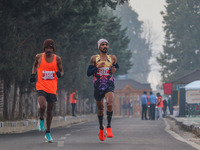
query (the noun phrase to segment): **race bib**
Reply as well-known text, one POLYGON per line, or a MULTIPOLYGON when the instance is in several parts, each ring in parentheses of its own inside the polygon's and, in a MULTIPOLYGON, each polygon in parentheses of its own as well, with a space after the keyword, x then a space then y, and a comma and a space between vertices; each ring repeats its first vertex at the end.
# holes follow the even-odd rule
POLYGON ((110 73, 110 69, 108 68, 99 68, 97 71, 97 75, 100 76, 109 76, 110 75, 109 71, 110 73))
POLYGON ((42 74, 42 79, 45 80, 54 80, 55 78, 55 71, 43 71, 42 74))

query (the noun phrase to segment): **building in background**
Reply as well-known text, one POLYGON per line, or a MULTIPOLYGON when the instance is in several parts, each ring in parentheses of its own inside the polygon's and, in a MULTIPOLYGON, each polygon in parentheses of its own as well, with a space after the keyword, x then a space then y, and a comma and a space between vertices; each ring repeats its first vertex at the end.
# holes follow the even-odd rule
POLYGON ((150 84, 146 84, 140 83, 134 80, 130 79, 118 79, 116 80, 115 81, 115 89, 114 94, 115 92, 115 96, 113 104, 114 114, 115 116, 119 116, 124 115, 123 104, 127 103, 127 110, 125 115, 129 115, 136 116, 134 117, 140 116, 141 110, 140 102, 140 98, 144 91, 147 91, 148 95, 150 91, 152 91, 150 84), (130 108, 130 107, 132 107, 132 111, 130 108), (129 111, 131 110, 132 112, 129 111), (131 105, 132 102, 132 106, 131 105))
MULTIPOLYGON (((179 112, 181 112, 184 108, 185 110, 185 98, 181 98, 181 97, 185 97, 185 92, 183 93, 181 93, 181 88, 182 90, 185 86, 186 85, 194 81, 200 80, 200 70, 199 69, 195 70, 178 78, 177 79, 170 82, 168 82, 172 84, 172 94, 168 97, 170 97, 169 102, 170 114, 173 115, 174 115, 174 113, 175 109, 180 111, 179 112)), ((178 114, 180 115, 182 113, 178 114)))

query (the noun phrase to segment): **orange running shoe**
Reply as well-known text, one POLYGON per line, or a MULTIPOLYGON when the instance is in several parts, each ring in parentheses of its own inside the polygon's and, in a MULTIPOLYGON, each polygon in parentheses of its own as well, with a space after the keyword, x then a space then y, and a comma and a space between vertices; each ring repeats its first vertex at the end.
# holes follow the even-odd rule
POLYGON ((107 137, 109 138, 113 138, 113 134, 111 130, 111 127, 109 127, 106 129, 107 137))
POLYGON ((99 139, 100 141, 104 141, 105 139, 104 131, 104 127, 103 125, 103 130, 99 129, 99 139))

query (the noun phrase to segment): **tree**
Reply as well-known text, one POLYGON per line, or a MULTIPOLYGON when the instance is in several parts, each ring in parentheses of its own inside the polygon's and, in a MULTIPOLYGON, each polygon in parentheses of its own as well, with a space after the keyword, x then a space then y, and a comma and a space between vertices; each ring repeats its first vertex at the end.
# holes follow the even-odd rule
POLYGON ((128 73, 128 77, 133 79, 144 83, 147 82, 148 75, 150 71, 149 68, 150 68, 149 63, 148 64, 151 54, 151 49, 149 41, 148 41, 142 37, 143 30, 142 28, 143 22, 139 21, 138 18, 138 14, 134 11, 132 9, 128 4, 125 4, 121 6, 118 6, 115 12, 115 14, 121 18, 121 22, 122 28, 127 28, 127 36, 129 37, 130 41, 128 47, 131 51, 132 55, 131 61, 134 65, 131 68, 128 73))
MULTIPOLYGON (((0 16, 1 21, 0 24, 0 38, 2 39, 0 42, 0 79, 4 81, 4 118, 8 119, 9 112, 8 107, 9 104, 8 97, 11 86, 15 85, 15 89, 19 89, 20 98, 26 93, 30 93, 36 86, 29 84, 29 79, 34 59, 35 54, 43 52, 42 49, 42 43, 47 38, 51 38, 55 40, 56 46, 56 54, 60 55, 62 58, 65 75, 60 81, 58 89, 60 90, 64 89, 68 92, 74 88, 80 88, 82 94, 88 96, 92 93, 86 94, 85 90, 89 82, 83 74, 86 74, 88 60, 92 53, 93 55, 97 40, 98 39, 103 36, 110 36, 110 42, 113 38, 110 34, 104 35, 106 29, 110 27, 105 25, 109 23, 113 28, 112 33, 119 38, 116 39, 124 38, 118 46, 121 48, 121 44, 127 45, 128 41, 124 35, 125 30, 120 32, 119 25, 119 20, 112 16, 107 17, 105 22, 98 12, 105 7, 113 9, 119 4, 127 3, 127 0, 105 0, 101 1, 95 0, 84 0, 80 1, 76 0, 66 1, 62 0, 58 1, 54 0, 46 1, 28 1, 24 0, 18 1, 4 0, 0 2, 0 7, 1 11, 0 16), (104 26, 101 30, 98 29, 99 25, 104 26), (101 23, 96 17, 100 17, 101 23), (109 21, 117 21, 111 24, 109 21)), ((124 70, 126 72, 129 66, 129 57, 123 57, 119 60, 127 64, 124 70)), ((128 55, 129 51, 120 52, 119 48, 118 54, 128 55)), ((16 109, 15 104, 19 102, 13 102, 13 114, 16 109)), ((20 105, 24 102, 20 100, 20 105)), ((20 117, 23 112, 20 111, 20 117)))
POLYGON ((166 33, 165 38, 166 40, 164 46, 163 45, 164 51, 157 59, 158 63, 162 66, 161 75, 164 82, 168 82, 175 79, 183 74, 188 73, 194 70, 199 68, 200 58, 199 60, 200 54, 200 25, 199 27, 200 21, 200 17, 199 13, 200 1, 196 0, 182 0, 178 1, 174 0, 167 0, 166 3, 167 3, 166 8, 166 12, 162 12, 163 17, 165 26, 164 25, 164 30, 166 33))
MULTIPOLYGON (((65 75, 68 78, 63 79, 65 84, 65 88, 75 89, 78 88, 80 93, 84 97, 88 96, 89 98, 93 99, 93 90, 92 83, 91 79, 86 76, 87 68, 89 64, 90 57, 95 54, 98 54, 99 52, 97 48, 97 41, 101 38, 105 38, 109 40, 110 46, 109 53, 114 54, 118 57, 118 63, 120 64, 120 68, 119 75, 127 72, 131 65, 130 60, 131 54, 127 47, 129 40, 126 34, 126 30, 121 30, 120 21, 117 17, 113 16, 112 11, 107 9, 103 9, 98 15, 91 18, 90 22, 83 24, 82 29, 71 37, 72 40, 73 50, 64 58, 63 63, 66 61, 67 65, 68 63, 70 67, 65 69, 70 70, 69 74, 65 75)), ((65 52, 67 51, 63 51, 63 53, 65 52)))

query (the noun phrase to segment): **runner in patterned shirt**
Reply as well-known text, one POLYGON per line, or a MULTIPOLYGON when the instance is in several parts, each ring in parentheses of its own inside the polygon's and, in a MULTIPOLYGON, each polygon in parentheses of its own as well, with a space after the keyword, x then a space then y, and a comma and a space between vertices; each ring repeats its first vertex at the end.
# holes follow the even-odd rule
POLYGON ((103 141, 105 140, 104 129, 103 121, 104 103, 104 98, 106 99, 107 107, 107 126, 106 130, 108 139, 109 138, 113 138, 113 134, 111 130, 111 122, 113 111, 112 105, 114 97, 114 84, 113 73, 115 73, 119 68, 118 64, 117 63, 117 59, 115 55, 107 55, 108 47, 109 42, 105 39, 100 39, 98 42, 98 48, 100 52, 100 54, 91 56, 90 64, 87 71, 87 75, 89 76, 93 75, 94 91, 94 95, 98 109, 97 113, 100 127, 99 128, 99 138, 102 142, 103 141))

